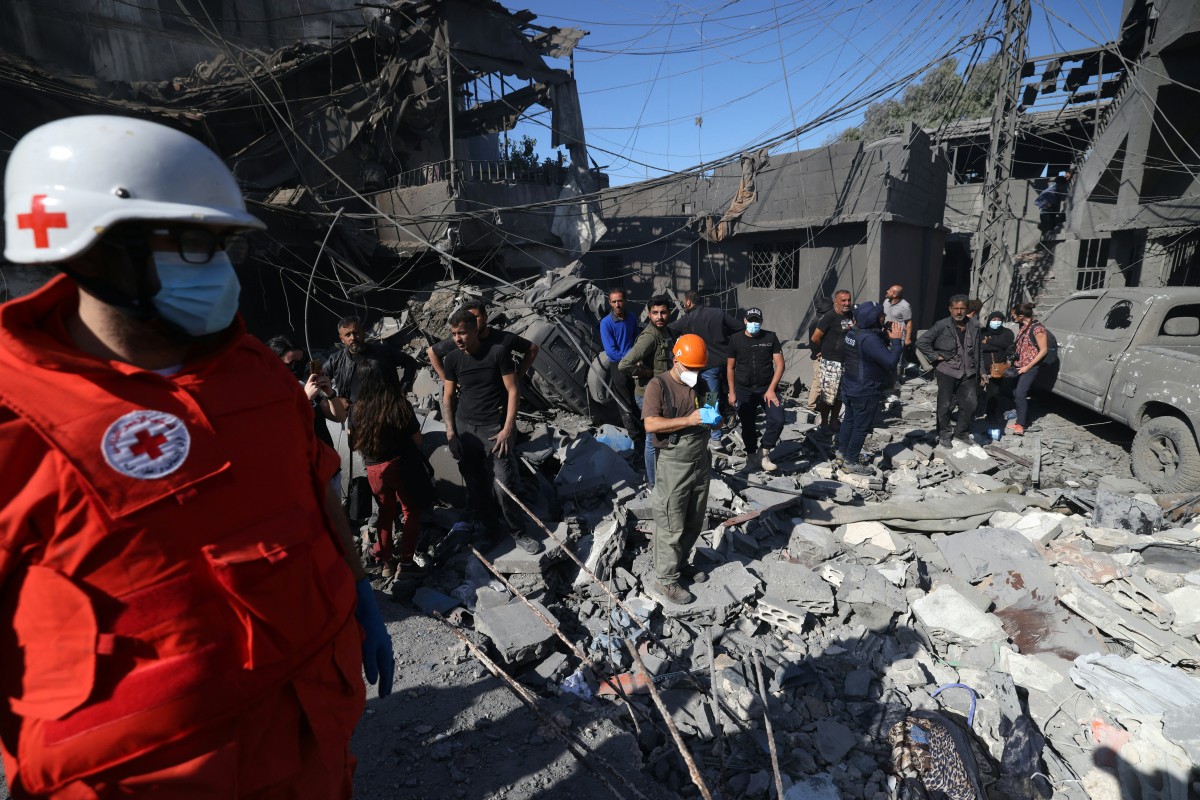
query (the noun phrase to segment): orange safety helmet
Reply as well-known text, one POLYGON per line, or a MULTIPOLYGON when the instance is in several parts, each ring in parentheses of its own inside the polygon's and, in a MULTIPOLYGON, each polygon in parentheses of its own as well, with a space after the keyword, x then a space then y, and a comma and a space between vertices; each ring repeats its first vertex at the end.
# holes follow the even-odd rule
POLYGON ((685 334, 680 336, 673 348, 673 356, 677 362, 690 369, 704 369, 707 365, 707 347, 703 339, 695 334, 685 334))

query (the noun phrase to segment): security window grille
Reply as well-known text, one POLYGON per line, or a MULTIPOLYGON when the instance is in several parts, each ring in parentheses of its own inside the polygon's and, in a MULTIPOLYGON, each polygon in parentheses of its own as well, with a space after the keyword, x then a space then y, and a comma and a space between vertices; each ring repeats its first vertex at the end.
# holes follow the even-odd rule
POLYGON ((620 255, 608 255, 603 257, 603 268, 605 277, 610 280, 620 279, 624 270, 624 257, 620 255))
POLYGON ((1076 286, 1076 290, 1080 291, 1104 288, 1106 282, 1109 240, 1105 239, 1083 240, 1079 255, 1076 286))
POLYGON ((1167 250, 1167 258, 1169 268, 1167 286, 1200 286, 1200 239, 1193 235, 1189 235, 1172 243, 1167 250))
POLYGON ((754 245, 750 255, 750 273, 748 282, 749 288, 787 290, 799 288, 799 271, 798 244, 789 242, 754 245))

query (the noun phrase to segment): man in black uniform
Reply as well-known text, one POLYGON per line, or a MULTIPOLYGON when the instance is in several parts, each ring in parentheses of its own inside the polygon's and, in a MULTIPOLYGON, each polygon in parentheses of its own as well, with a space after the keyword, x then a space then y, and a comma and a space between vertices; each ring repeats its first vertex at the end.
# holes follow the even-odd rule
POLYGON ((468 501, 477 525, 485 529, 483 545, 488 546, 505 534, 513 537, 518 547, 530 553, 538 552, 541 545, 524 534, 524 522, 510 498, 493 484, 493 477, 515 492, 517 473, 515 454, 515 422, 519 398, 519 387, 509 351, 502 346, 500 337, 492 335, 485 342, 479 339, 475 314, 461 308, 450 317, 451 335, 458 348, 444 358, 443 412, 448 447, 458 462, 468 492, 468 501))
POLYGON ((763 313, 760 308, 751 308, 746 311, 744 335, 734 335, 730 341, 730 352, 727 361, 728 398, 731 405, 736 406, 741 424, 743 441, 747 455, 746 471, 753 471, 760 467, 770 473, 778 468, 770 457, 770 452, 778 443, 784 424, 784 411, 776 391, 784 370, 785 364, 777 334, 762 329, 763 313), (766 419, 761 452, 758 448, 757 412, 760 406, 764 411, 766 419))

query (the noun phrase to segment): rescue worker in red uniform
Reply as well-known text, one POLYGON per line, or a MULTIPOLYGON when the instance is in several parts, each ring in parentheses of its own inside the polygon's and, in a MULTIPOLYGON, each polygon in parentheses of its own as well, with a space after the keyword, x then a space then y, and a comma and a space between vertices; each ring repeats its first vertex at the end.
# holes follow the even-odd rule
POLYGON ((87 116, 42 125, 21 139, 9 158, 4 187, 5 257, 14 263, 54 265, 63 273, 34 293, 0 306, 0 709, 0 741, 9 788, 15 798, 349 798, 354 762, 347 745, 364 705, 363 668, 382 696, 390 692, 394 667, 391 645, 339 504, 327 486, 339 463, 335 453, 315 439, 310 405, 280 360, 246 332, 236 312, 239 286, 231 261, 240 248, 237 232, 265 227, 247 212, 234 178, 214 153, 184 133, 133 118, 87 116))

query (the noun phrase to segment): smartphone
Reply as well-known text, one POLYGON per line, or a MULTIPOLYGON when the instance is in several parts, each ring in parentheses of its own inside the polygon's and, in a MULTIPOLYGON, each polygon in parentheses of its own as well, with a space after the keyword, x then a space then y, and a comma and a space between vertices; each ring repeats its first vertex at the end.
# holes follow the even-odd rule
POLYGON ((309 363, 309 369, 311 375, 315 375, 320 373, 323 365, 321 359, 312 359, 309 363))

